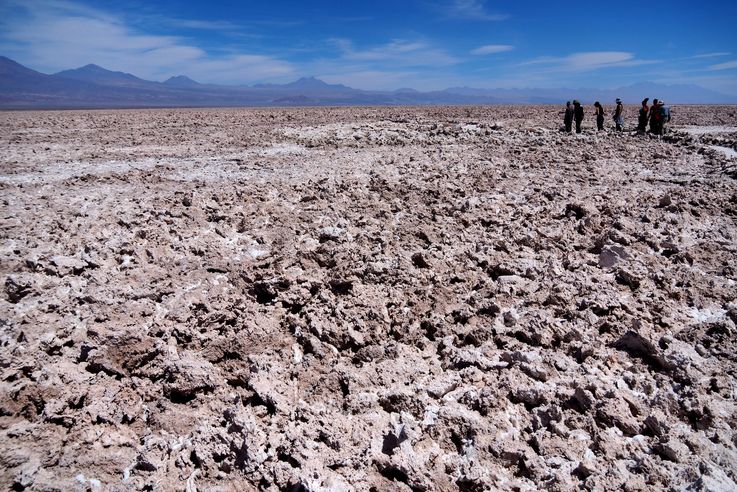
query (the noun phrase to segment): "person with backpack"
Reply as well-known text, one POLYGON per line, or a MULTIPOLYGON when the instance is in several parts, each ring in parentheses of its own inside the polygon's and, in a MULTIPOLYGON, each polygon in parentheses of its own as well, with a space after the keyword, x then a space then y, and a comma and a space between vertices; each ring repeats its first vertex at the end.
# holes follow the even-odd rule
POLYGON ((584 112, 583 108, 578 100, 573 100, 574 110, 574 117, 576 124, 576 133, 579 134, 581 133, 581 126, 584 116, 584 112))
POLYGON ((622 132, 624 124, 623 107, 621 100, 622 99, 616 98, 616 108, 613 117, 616 126, 616 130, 622 132))
POLYGON ((564 118, 565 131, 570 134, 572 130, 572 124, 574 115, 574 111, 570 101, 566 101, 566 108, 564 118))
POLYGON ((649 98, 645 98, 642 102, 642 106, 639 111, 637 134, 644 134, 646 131, 648 121, 649 113, 649 109, 648 104, 649 98))
POLYGON ((594 102, 597 130, 600 131, 604 130, 604 111, 599 101, 594 102))

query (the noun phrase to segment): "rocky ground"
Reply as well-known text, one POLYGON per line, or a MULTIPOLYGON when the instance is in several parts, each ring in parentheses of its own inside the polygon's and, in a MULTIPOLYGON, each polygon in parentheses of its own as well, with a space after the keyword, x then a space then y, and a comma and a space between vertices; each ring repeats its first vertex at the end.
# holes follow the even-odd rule
MULTIPOLYGON (((736 341, 737 303, 737 159, 737 108, 673 107, 674 129, 665 139, 593 131, 590 120, 582 136, 559 133, 560 107, 502 107, 0 112, 0 283, 0 486, 14 490, 265 490, 269 491, 730 490, 737 488, 736 341)), ((630 127, 637 107, 627 111, 630 127)))

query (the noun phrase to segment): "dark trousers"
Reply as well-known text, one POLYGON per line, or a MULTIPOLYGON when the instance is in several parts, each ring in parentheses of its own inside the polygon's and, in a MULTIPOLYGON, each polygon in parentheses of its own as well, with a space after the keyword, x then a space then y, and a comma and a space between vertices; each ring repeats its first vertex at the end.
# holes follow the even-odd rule
POLYGON ((647 122, 647 118, 643 118, 641 117, 638 122, 638 126, 637 131, 640 133, 645 133, 646 131, 647 122))
POLYGON ((581 126, 582 120, 576 120, 576 133, 581 133, 581 126))
POLYGON ((567 133, 571 133, 572 129, 572 121, 564 121, 565 129, 565 130, 567 133))
POLYGON ((602 131, 600 130, 604 130, 604 117, 603 115, 599 115, 598 117, 597 115, 597 130, 602 131))

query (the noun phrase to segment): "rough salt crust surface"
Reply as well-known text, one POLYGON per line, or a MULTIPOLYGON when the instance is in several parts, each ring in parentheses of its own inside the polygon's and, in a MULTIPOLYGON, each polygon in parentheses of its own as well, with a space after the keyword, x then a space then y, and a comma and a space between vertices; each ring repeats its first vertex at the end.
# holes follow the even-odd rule
MULTIPOLYGON (((737 490, 735 343, 737 315, 737 161, 729 151, 737 147, 737 108, 673 107, 674 125, 665 139, 593 131, 588 120, 581 136, 560 133, 560 107, 479 107, 21 112, 0 112, 0 228, 0 487, 17 490, 281 490, 293 491, 576 490, 737 490)), ((636 121, 636 107, 627 107, 627 125, 636 121)))

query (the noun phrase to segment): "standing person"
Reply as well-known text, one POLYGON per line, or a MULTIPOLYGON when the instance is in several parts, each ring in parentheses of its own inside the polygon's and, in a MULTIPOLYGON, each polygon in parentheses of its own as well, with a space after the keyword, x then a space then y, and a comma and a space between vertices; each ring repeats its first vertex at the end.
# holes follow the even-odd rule
POLYGON ((660 134, 661 136, 665 134, 667 124, 671 121, 670 108, 667 106, 665 106, 665 101, 661 100, 659 102, 659 110, 661 119, 660 124, 660 134))
POLYGON ((584 112, 582 107, 579 101, 575 100, 573 101, 574 109, 574 117, 576 124, 576 133, 579 134, 581 133, 581 124, 583 120, 584 116, 584 112))
POLYGON ((638 123, 637 134, 644 134, 646 131, 649 114, 649 109, 648 104, 649 98, 645 98, 642 102, 642 106, 639 111, 638 123))
POLYGON ((622 131, 624 125, 623 106, 620 98, 616 98, 616 107, 615 112, 613 116, 616 126, 616 131, 622 131))
POLYGON ((564 119, 565 131, 570 134, 572 130, 572 126, 574 111, 570 101, 566 101, 566 107, 564 119))
POLYGON ((652 134, 659 135, 660 133, 659 123, 660 121, 660 117, 658 109, 659 104, 659 100, 657 98, 653 100, 653 104, 650 110, 649 115, 650 131, 652 134))
POLYGON ((604 130, 604 111, 599 101, 594 102, 597 130, 599 131, 604 130))

